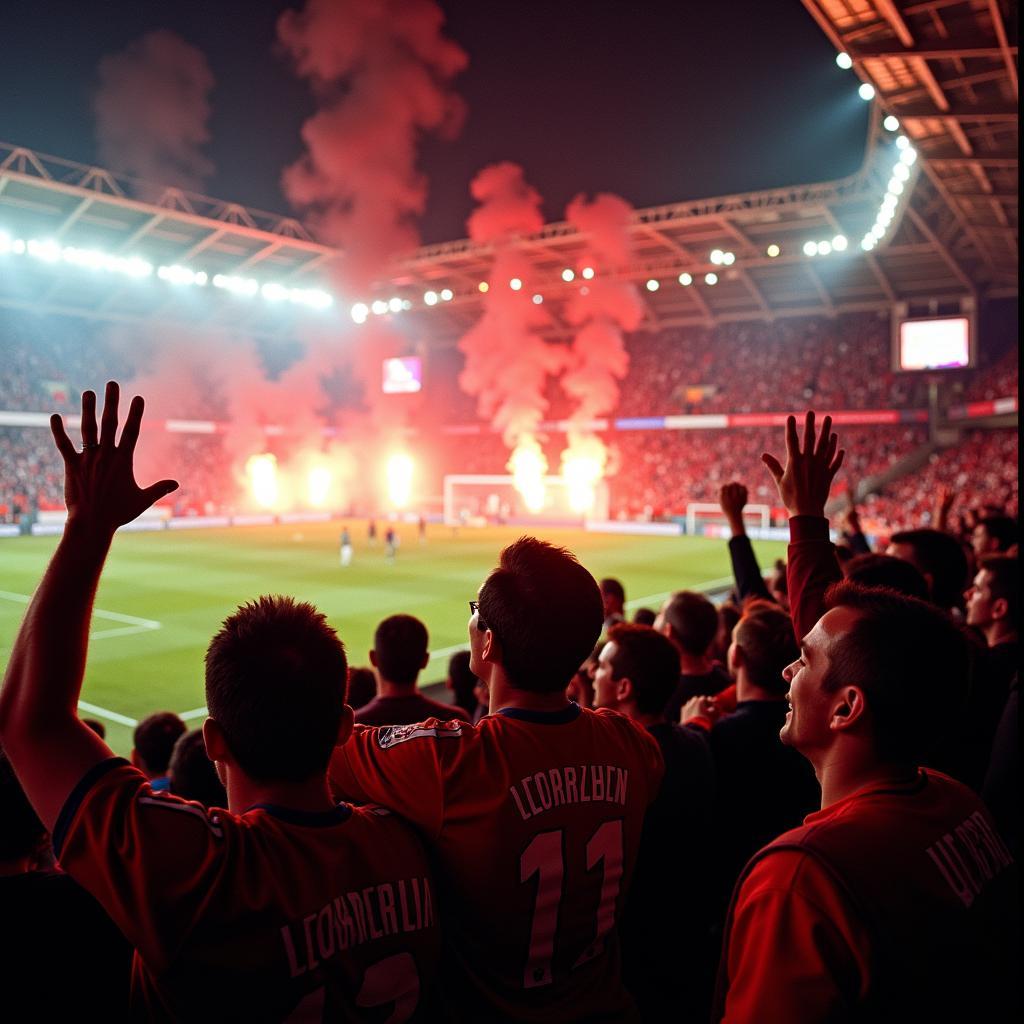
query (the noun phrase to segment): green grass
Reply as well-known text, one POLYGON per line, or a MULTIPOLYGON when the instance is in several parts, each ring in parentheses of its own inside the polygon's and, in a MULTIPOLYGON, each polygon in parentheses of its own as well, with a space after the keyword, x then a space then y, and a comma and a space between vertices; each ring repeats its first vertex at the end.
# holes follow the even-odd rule
MULTIPOLYGON (((386 564, 381 546, 367 547, 364 521, 349 523, 356 550, 353 564, 345 570, 338 566, 339 523, 118 535, 95 602, 98 610, 158 621, 161 628, 93 639, 82 698, 104 709, 136 720, 156 710, 186 711, 203 707, 203 654, 217 625, 243 601, 263 593, 287 593, 316 604, 340 632, 353 665, 365 665, 375 626, 384 616, 401 611, 419 616, 428 626, 433 651, 465 643, 468 605, 501 548, 524 531, 513 528, 462 529, 456 538, 443 526, 430 527, 427 544, 418 544, 414 526, 400 526, 401 544, 395 564, 386 564)), ((731 574, 725 542, 700 538, 642 537, 546 529, 533 532, 573 550, 596 577, 612 575, 624 581, 629 599, 656 606, 666 592, 708 583, 731 574)), ((0 589, 10 594, 29 595, 33 591, 56 544, 56 537, 2 539, 0 589)), ((25 607, 14 598, 0 599, 0 665, 4 667, 25 607)), ((108 743, 121 754, 131 749, 131 727, 106 721, 108 743)), ((443 679, 446 655, 433 659, 422 680, 425 685, 443 679)), ((764 566, 784 551, 780 542, 755 543, 764 566)), ((93 633, 126 628, 125 622, 96 617, 93 633)))

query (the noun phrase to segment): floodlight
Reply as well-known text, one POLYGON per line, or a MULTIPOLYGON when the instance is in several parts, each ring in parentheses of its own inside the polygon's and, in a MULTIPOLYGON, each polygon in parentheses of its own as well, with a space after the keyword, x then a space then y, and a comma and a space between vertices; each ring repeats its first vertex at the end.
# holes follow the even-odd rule
POLYGON ((736 258, 735 253, 729 251, 723 252, 723 257, 722 261, 725 266, 730 266, 734 263, 736 258))
POLYGON ((396 313, 402 311, 402 300, 398 297, 392 297, 388 302, 388 307, 391 312, 396 313))
POLYGON ((433 306, 437 304, 438 300, 438 296, 436 292, 430 289, 429 291, 425 292, 423 298, 424 303, 429 306, 433 306))
POLYGON ((562 280, 566 282, 570 282, 574 280, 575 274, 573 270, 569 268, 565 268, 561 273, 562 280))
POLYGON ((832 246, 830 242, 826 241, 817 242, 817 254, 821 256, 828 256, 832 251, 832 246))
POLYGON ((355 304, 351 307, 350 314, 353 321, 358 324, 364 324, 369 314, 369 307, 364 303, 360 302, 355 304))
POLYGON ((481 293, 487 293, 489 289, 489 285, 487 281, 481 281, 478 285, 478 291, 481 293))
POLYGON ((883 121, 883 126, 887 131, 894 132, 899 128, 900 124, 899 119, 892 115, 887 115, 883 121))
POLYGON ((766 255, 770 258, 774 258, 779 256, 781 251, 780 247, 776 244, 773 243, 768 246, 766 250, 766 255))
POLYGON ((903 182, 893 176, 887 184, 887 194, 892 194, 898 197, 903 193, 905 187, 903 182))
POLYGON ((907 148, 910 144, 909 139, 904 135, 900 135, 896 140, 896 145, 900 150, 907 148))
POLYGON ((537 305, 543 304, 543 296, 538 293, 532 296, 532 302, 537 305))
POLYGON ((705 275, 704 280, 707 285, 712 286, 716 285, 719 279, 717 274, 713 272, 710 272, 705 275))
POLYGON ((844 52, 841 52, 836 55, 835 61, 839 68, 845 70, 849 70, 853 65, 852 59, 848 53, 844 52))
POLYGON ((900 155, 900 161, 907 166, 913 165, 917 158, 917 154, 916 150, 908 146, 903 149, 900 155))
POLYGON ((688 286, 692 284, 693 279, 691 274, 687 272, 684 272, 679 275, 678 280, 680 284, 684 286, 688 286))
POLYGON ((893 171, 893 175, 900 180, 904 181, 908 180, 910 175, 909 169, 905 164, 901 163, 894 167, 893 171))
POLYGON ((858 94, 862 100, 869 101, 873 99, 875 95, 875 90, 873 85, 869 83, 862 83, 858 90, 858 94))
POLYGON ((454 296, 453 291, 449 288, 444 288, 440 293, 441 300, 446 302, 452 300, 454 296))
POLYGON ((817 243, 808 240, 803 247, 803 253, 809 257, 817 254, 817 243))
POLYGON ((581 275, 584 279, 589 280, 595 276, 595 272, 593 268, 588 266, 583 268, 581 272, 581 275))
POLYGON ((388 304, 383 300, 378 299, 373 302, 371 307, 372 311, 375 315, 382 315, 388 311, 388 304))
POLYGON ((711 262, 716 265, 721 265, 724 261, 724 254, 722 250, 718 249, 711 250, 710 257, 709 256, 711 262))
POLYGON ((660 285, 659 281, 655 279, 649 279, 646 283, 646 287, 648 291, 653 292, 657 291, 659 289, 660 285))
POLYGON ((834 237, 831 244, 834 251, 841 252, 846 250, 848 246, 848 240, 845 235, 839 234, 834 237))
POLYGON ((509 282, 509 286, 513 291, 517 291, 521 290, 523 283, 521 279, 517 277, 513 277, 509 282))

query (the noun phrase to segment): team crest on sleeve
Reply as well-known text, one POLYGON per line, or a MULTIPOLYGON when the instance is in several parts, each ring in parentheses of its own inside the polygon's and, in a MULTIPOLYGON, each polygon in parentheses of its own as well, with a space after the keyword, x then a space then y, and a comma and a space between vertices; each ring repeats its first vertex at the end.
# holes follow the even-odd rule
POLYGON ((383 750, 411 740, 423 738, 461 738, 462 724, 458 719, 445 722, 437 721, 431 724, 421 723, 415 723, 381 728, 378 733, 377 740, 379 747, 383 750))

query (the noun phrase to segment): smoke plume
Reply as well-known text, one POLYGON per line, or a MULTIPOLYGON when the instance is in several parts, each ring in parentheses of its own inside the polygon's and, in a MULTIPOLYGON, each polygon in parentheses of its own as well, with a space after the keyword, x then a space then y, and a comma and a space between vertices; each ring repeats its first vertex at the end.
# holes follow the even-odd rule
POLYGON ((414 219, 424 210, 428 183, 416 169, 417 144, 426 133, 452 137, 463 120, 463 102, 450 88, 451 81, 468 63, 464 51, 443 35, 444 14, 434 0, 380 0, 345 4, 330 0, 308 0, 302 11, 285 11, 278 23, 278 39, 294 62, 297 74, 310 81, 320 108, 302 127, 306 153, 283 173, 283 189, 291 202, 309 215, 324 240, 346 250, 345 274, 350 287, 366 287, 392 255, 414 247, 419 241, 414 219))
POLYGON ((564 365, 565 349, 546 342, 540 332, 550 323, 542 305, 534 304, 530 260, 515 249, 515 236, 537 230, 543 224, 540 195, 525 182, 522 169, 513 163, 502 163, 484 168, 471 183, 471 193, 480 205, 469 218, 468 227, 472 240, 493 245, 494 260, 481 318, 458 344, 467 361, 458 381, 465 392, 477 396, 479 413, 501 432, 507 445, 514 448, 522 438, 534 436, 548 404, 543 392, 548 376, 557 375, 564 365), (515 278, 522 284, 518 291, 509 286, 515 278))
POLYGON ((100 85, 93 99, 99 160, 110 168, 155 183, 171 185, 198 192, 214 167, 201 150, 209 140, 210 94, 215 81, 202 52, 171 31, 161 30, 146 34, 128 45, 123 52, 105 57, 99 64, 100 85))

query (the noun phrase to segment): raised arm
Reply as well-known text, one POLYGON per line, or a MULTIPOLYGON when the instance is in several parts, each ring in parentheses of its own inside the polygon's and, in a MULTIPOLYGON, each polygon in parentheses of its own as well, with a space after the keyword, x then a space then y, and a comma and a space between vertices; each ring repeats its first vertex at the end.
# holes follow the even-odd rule
POLYGON ((797 639, 807 634, 824 612, 824 594, 829 585, 842 578, 841 570, 830 540, 824 511, 832 482, 844 459, 845 452, 838 449, 838 438, 831 430, 831 416, 824 417, 820 437, 816 437, 814 411, 808 411, 805 418, 803 444, 799 442, 795 416, 788 416, 786 428, 787 461, 784 468, 775 456, 764 452, 762 459, 774 478, 780 497, 790 517, 790 543, 788 551, 787 576, 791 614, 797 639))
POLYGON ((855 554, 870 553, 870 547, 861 528, 856 500, 857 485, 851 484, 848 493, 848 505, 843 517, 844 535, 851 551, 855 554))
POLYGON ((730 528, 729 549, 734 579, 740 602, 751 595, 773 601, 760 569, 756 556, 746 532, 742 513, 748 497, 747 488, 741 483, 733 481, 722 486, 719 495, 719 502, 730 528))
POLYGON ((68 513, 64 534, 28 609, 13 648, 0 695, 0 740, 37 814, 51 831, 68 796, 91 767, 113 755, 104 742, 77 718, 77 706, 85 668, 90 620, 96 589, 114 532, 179 485, 166 479, 143 489, 135 483, 132 458, 138 437, 144 405, 141 397, 134 398, 117 444, 119 388, 111 381, 106 389, 101 428, 97 429, 95 393, 88 391, 82 395, 82 452, 76 451, 58 414, 49 422, 65 468, 65 497, 68 513))

